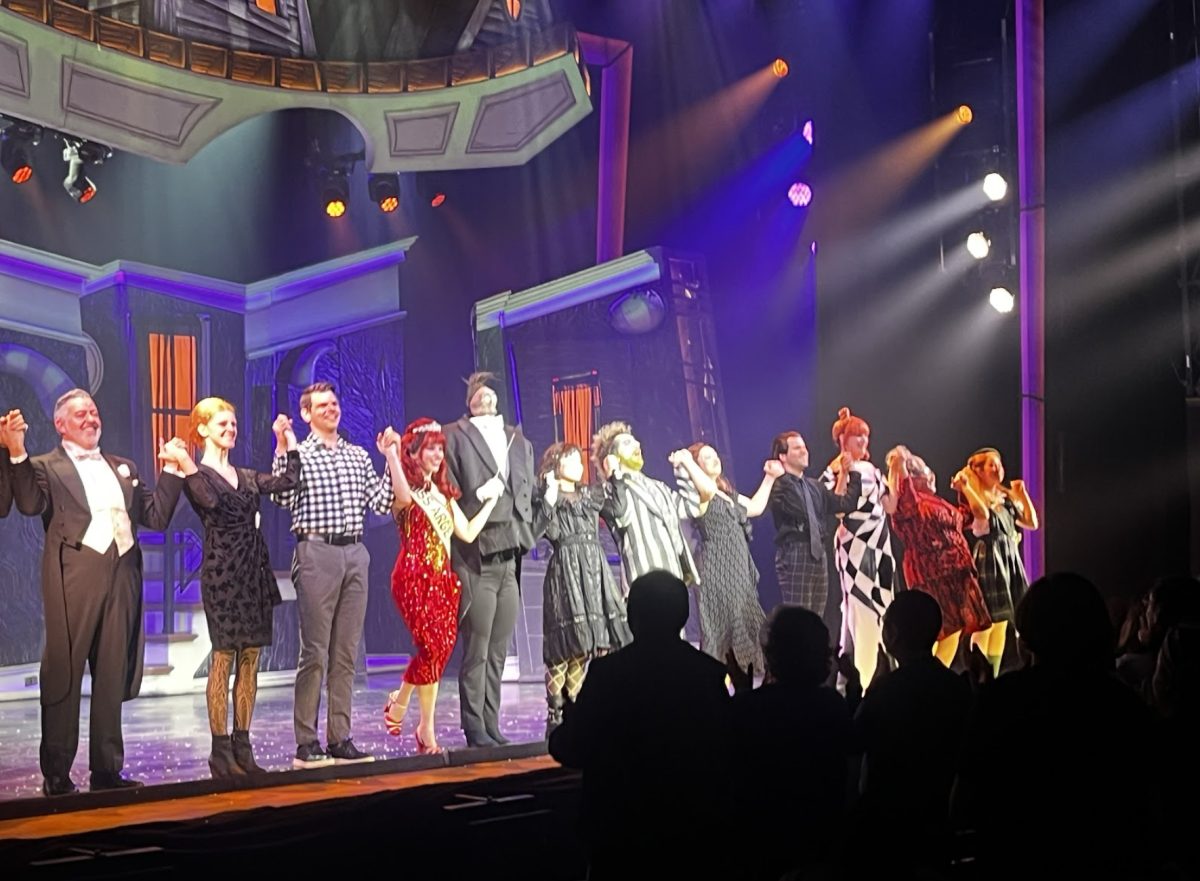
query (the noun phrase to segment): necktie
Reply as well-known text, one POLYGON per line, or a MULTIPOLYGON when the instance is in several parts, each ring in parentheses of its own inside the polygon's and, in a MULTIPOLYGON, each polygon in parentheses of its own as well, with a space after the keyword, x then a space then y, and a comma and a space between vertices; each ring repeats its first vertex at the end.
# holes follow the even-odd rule
POLYGON ((805 499, 811 553, 814 560, 819 560, 822 555, 821 527, 817 515, 817 503, 816 490, 808 479, 801 477, 800 481, 805 499))

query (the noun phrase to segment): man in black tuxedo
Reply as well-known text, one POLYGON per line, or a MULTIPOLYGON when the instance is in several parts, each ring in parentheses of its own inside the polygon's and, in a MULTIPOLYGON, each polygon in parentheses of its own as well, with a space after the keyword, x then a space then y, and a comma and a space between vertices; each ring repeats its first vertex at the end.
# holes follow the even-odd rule
POLYGON ((467 400, 469 413, 445 428, 446 460, 453 478, 463 494, 458 503, 467 519, 474 517, 499 483, 502 492, 477 541, 469 545, 454 538, 451 563, 462 584, 459 633, 463 648, 459 681, 461 725, 469 746, 494 746, 509 743, 500 730, 498 715, 502 675, 519 608, 519 559, 535 544, 532 529, 532 495, 535 467, 533 448, 520 429, 506 424, 497 411, 497 397, 492 373, 477 373, 468 378, 467 400))
POLYGON ((8 515, 12 505, 11 473, 10 456, 7 448, 8 442, 8 415, 0 415, 0 519, 8 515))
MULTIPOLYGON (((91 674, 89 757, 92 790, 132 788, 142 783, 121 776, 124 759, 121 719, 122 702, 137 696, 141 684, 144 647, 142 620, 142 559, 135 533, 140 526, 165 531, 174 512, 184 482, 178 474, 164 472, 153 494, 140 480, 134 462, 100 452, 101 419, 90 393, 76 388, 58 398, 53 421, 63 443, 51 452, 30 459, 25 448, 26 423, 18 410, 7 416, 7 444, 10 455, 13 496, 19 512, 42 517, 46 532, 42 568, 42 584, 46 636, 40 674, 41 725, 40 763, 47 797, 77 791, 69 773, 78 747, 82 675, 86 662, 91 674)), ((196 470, 181 440, 160 446, 159 458, 181 470, 196 470)))

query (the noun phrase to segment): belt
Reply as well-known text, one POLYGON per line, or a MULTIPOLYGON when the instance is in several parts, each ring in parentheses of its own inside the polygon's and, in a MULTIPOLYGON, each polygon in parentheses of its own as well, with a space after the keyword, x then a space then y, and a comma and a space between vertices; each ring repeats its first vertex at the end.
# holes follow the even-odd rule
POLYGON ((504 562, 515 559, 521 555, 521 551, 517 548, 511 548, 489 554, 482 554, 480 559, 484 562, 504 562))
POLYGON ((297 542, 307 541, 311 541, 323 543, 335 546, 344 546, 356 544, 361 541, 361 535, 335 534, 303 533, 295 534, 297 542))

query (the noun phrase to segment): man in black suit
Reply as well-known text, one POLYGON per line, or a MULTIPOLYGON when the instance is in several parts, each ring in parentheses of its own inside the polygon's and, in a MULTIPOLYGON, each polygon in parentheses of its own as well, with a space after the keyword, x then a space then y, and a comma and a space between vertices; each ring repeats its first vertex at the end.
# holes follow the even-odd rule
MULTIPOLYGON (((46 636, 40 674, 41 724, 40 760, 46 796, 69 794, 77 790, 69 774, 78 746, 82 675, 86 662, 91 672, 89 755, 92 790, 132 788, 142 783, 121 776, 124 758, 121 724, 121 703, 136 696, 141 685, 144 645, 142 621, 142 560, 136 537, 137 527, 166 530, 184 484, 181 476, 164 472, 153 494, 140 480, 134 462, 100 452, 101 419, 90 393, 75 388, 57 399, 53 421, 63 443, 51 452, 30 459, 25 448, 26 423, 18 410, 7 415, 7 438, 14 500, 21 513, 41 516, 46 530, 42 568, 42 584, 46 636)), ((160 447, 159 458, 181 470, 196 470, 181 440, 160 447)))
POLYGON ((0 518, 7 516, 12 506, 11 471, 10 456, 7 448, 8 442, 8 415, 0 415, 0 518))
POLYGON ((654 570, 636 579, 629 590, 628 619, 635 641, 614 653, 593 659, 576 703, 565 708, 563 723, 550 735, 549 752, 562 765, 583 770, 582 827, 589 853, 589 878, 670 877, 721 877, 719 851, 709 843, 723 838, 720 827, 727 801, 725 727, 729 703, 725 666, 679 638, 690 608, 685 583, 667 570, 654 570))
POLYGON ((474 517, 499 484, 502 493, 475 543, 452 542, 452 565, 462 584, 459 633, 463 648, 459 682, 461 725, 469 746, 494 746, 509 743, 500 730, 498 715, 502 675, 519 608, 519 559, 535 544, 532 532, 532 495, 535 467, 533 448, 520 429, 505 423, 497 411, 497 397, 492 373, 474 373, 468 380, 467 402, 469 413, 445 428, 446 460, 453 478, 463 494, 458 503, 467 519, 474 517))

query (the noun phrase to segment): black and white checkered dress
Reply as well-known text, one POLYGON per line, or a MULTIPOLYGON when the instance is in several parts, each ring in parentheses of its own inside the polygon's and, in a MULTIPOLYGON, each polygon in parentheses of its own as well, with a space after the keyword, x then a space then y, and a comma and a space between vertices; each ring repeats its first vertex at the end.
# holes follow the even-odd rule
MULTIPOLYGON (((852 466, 861 478, 861 490, 855 510, 843 515, 835 536, 835 563, 840 579, 843 598, 843 621, 846 617, 846 603, 855 602, 872 611, 881 619, 893 596, 896 561, 892 550, 890 529, 882 504, 887 487, 881 472, 869 461, 859 461, 852 466)), ((828 467, 820 478, 826 486, 832 488, 837 479, 828 467)))

